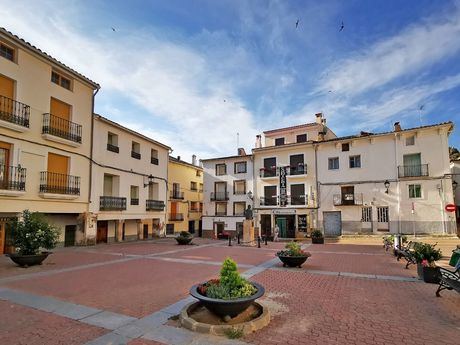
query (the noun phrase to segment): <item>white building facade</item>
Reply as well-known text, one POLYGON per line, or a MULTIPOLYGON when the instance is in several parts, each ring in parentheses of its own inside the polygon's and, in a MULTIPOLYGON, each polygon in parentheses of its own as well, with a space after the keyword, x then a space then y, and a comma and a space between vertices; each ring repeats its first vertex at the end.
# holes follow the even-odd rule
POLYGON ((219 238, 225 237, 229 234, 234 236, 237 231, 242 231, 244 216, 244 212, 249 204, 253 209, 253 175, 254 177, 252 155, 248 155, 240 148, 237 156, 224 157, 212 159, 201 160, 203 167, 203 207, 202 224, 204 237, 219 238))

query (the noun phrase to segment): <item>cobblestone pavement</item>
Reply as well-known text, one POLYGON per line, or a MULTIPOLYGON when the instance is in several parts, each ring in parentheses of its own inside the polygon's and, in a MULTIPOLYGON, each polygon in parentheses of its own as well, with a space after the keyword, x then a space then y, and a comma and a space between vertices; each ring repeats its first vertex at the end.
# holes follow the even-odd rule
POLYGON ((457 344, 460 334, 460 294, 445 290, 442 298, 435 298, 436 286, 415 280, 415 268, 404 269, 404 265, 382 249, 379 241, 372 239, 365 242, 349 239, 339 243, 329 242, 325 245, 307 245, 312 255, 301 269, 282 268, 274 255, 285 244, 272 242, 259 248, 228 246, 226 241, 195 239, 196 246, 177 246, 172 238, 159 240, 88 247, 58 249, 42 266, 25 269, 16 267, 6 258, 0 259, 0 344, 74 344, 103 345, 128 344, 132 345, 179 344, 199 345, 210 344, 361 344, 457 344), (187 291, 191 285, 217 275, 221 261, 228 256, 235 258, 245 275, 265 286, 266 294, 262 300, 271 309, 272 321, 266 328, 239 340, 205 336, 167 325, 168 318, 178 313, 183 306, 191 301, 187 291))

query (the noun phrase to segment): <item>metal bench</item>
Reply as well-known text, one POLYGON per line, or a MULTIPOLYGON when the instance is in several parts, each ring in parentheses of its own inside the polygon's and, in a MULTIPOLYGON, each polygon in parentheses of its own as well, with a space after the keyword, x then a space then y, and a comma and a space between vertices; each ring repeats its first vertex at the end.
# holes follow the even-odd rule
POLYGON ((402 258, 404 258, 405 259, 407 263, 405 268, 408 269, 409 265, 413 264, 417 264, 414 255, 414 249, 415 245, 419 242, 415 242, 411 241, 405 246, 400 248, 395 249, 395 253, 397 257, 397 261, 398 261, 402 258))
POLYGON ((460 294, 460 258, 455 267, 455 271, 453 271, 440 267, 440 281, 439 286, 436 292, 436 296, 440 298, 440 291, 447 289, 448 290, 454 290, 460 294))

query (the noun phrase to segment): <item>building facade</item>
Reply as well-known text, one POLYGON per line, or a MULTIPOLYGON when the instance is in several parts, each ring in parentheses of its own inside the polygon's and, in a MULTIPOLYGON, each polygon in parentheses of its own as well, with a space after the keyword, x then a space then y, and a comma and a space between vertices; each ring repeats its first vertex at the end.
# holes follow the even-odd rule
POLYGON ((88 217, 87 244, 117 242, 150 238, 164 235, 166 219, 167 185, 169 147, 143 135, 120 125, 102 116, 94 114, 94 136, 90 211, 88 217))
POLYGON ((203 223, 203 237, 220 238, 225 237, 229 234, 233 235, 238 231, 242 231, 244 217, 244 212, 249 204, 253 209, 254 190, 253 187, 254 183, 253 178, 254 174, 253 159, 253 155, 247 155, 243 149, 238 149, 238 156, 233 156, 202 160, 204 176, 204 194, 203 223))
POLYGON ((6 225, 8 220, 15 217, 25 209, 44 213, 49 221, 61 229, 60 241, 69 245, 85 242, 85 216, 88 211, 90 195, 89 187, 92 132, 91 125, 94 100, 99 85, 4 29, 0 29, 0 253, 13 251, 11 233, 6 225))
POLYGON ((456 209, 454 213, 456 218, 457 224, 457 235, 460 236, 460 159, 453 159, 450 164, 453 184, 454 200, 454 204, 456 205, 456 209))
POLYGON ((193 156, 191 164, 180 159, 180 158, 169 157, 168 178, 168 187, 169 191, 168 198, 168 214, 166 228, 166 236, 172 236, 182 231, 187 231, 193 234, 201 235, 202 226, 201 219, 203 204, 203 169, 197 165, 196 156, 193 156))

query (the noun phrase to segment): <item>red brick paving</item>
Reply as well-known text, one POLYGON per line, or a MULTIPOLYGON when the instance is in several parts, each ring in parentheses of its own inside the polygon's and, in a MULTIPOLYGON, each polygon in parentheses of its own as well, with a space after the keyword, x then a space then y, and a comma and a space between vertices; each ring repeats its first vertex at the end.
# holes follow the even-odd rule
POLYGON ((266 286, 268 300, 263 298, 269 305, 276 306, 280 313, 273 316, 270 324, 265 328, 245 338, 245 340, 255 344, 395 344, 458 344, 460 329, 459 311, 460 307, 460 299, 457 293, 448 292, 441 298, 434 297, 437 286, 431 284, 402 282, 327 276, 288 271, 265 271, 252 279, 266 286))
POLYGON ((141 317, 159 310, 188 296, 189 289, 192 285, 216 276, 220 268, 216 266, 202 265, 186 265, 177 263, 146 259, 138 259, 130 261, 106 266, 56 274, 49 276, 23 280, 7 284, 11 288, 22 290, 41 295, 45 295, 80 304, 136 317, 141 317))
POLYGON ((75 345, 83 344, 108 332, 100 328, 88 325, 52 314, 25 307, 0 300, 0 344, 9 345, 75 345))
POLYGON ((163 345, 165 344, 155 341, 149 340, 138 338, 139 339, 135 339, 129 342, 128 345, 163 345))

